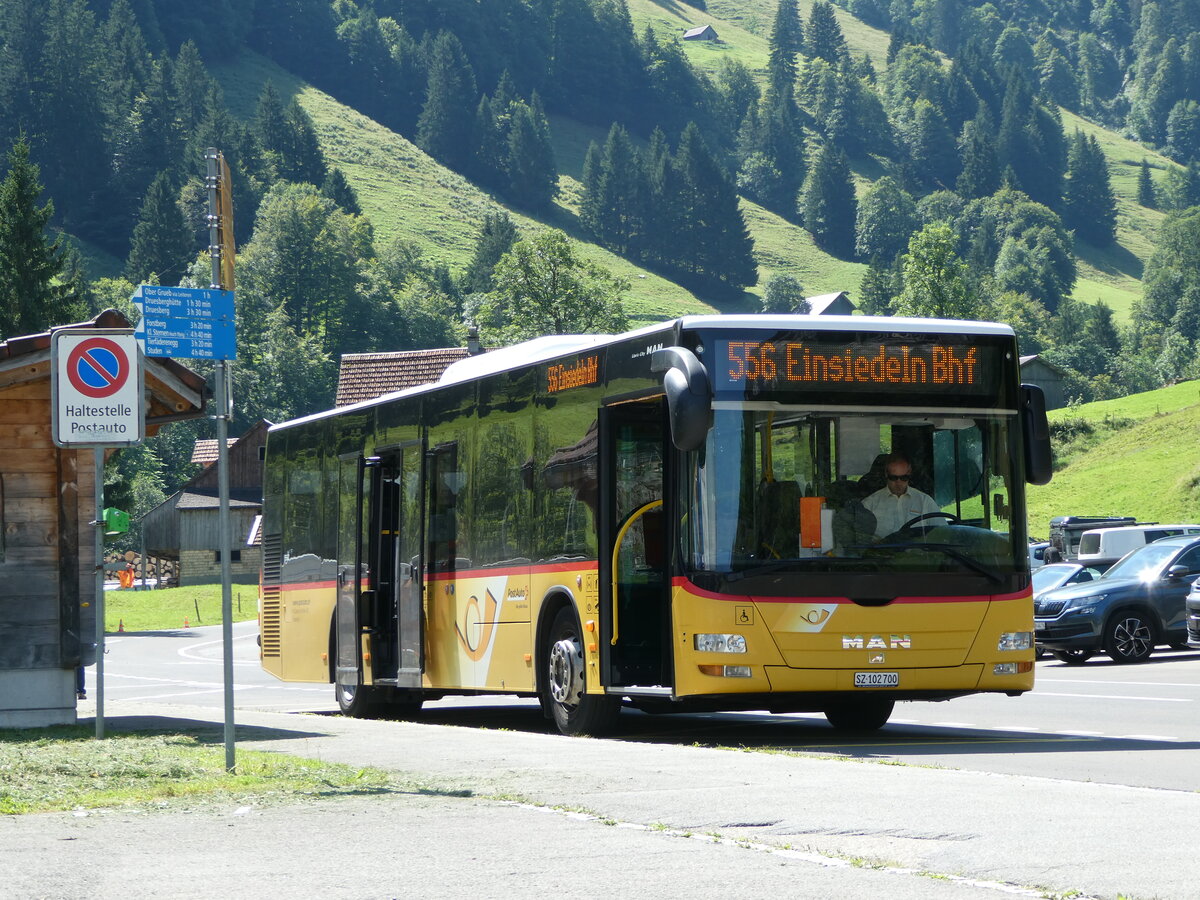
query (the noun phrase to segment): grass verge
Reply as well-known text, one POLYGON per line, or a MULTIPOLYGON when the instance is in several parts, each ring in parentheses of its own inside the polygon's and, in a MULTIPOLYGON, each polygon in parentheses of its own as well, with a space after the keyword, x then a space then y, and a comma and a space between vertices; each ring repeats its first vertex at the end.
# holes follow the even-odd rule
POLYGON ((116 734, 104 740, 93 740, 90 730, 79 725, 32 731, 0 731, 0 815, 124 806, 167 805, 181 801, 279 801, 384 792, 395 789, 387 772, 310 760, 279 753, 238 750, 236 775, 225 772, 224 746, 206 744, 198 735, 174 733, 146 734, 116 734))
MULTIPOLYGON (((116 633, 122 625, 126 632, 173 630, 189 626, 221 624, 221 584, 210 584, 145 591, 125 590, 110 590, 105 593, 105 627, 107 633, 116 633)), ((251 585, 232 585, 232 609, 234 621, 244 621, 257 618, 257 588, 251 585)))

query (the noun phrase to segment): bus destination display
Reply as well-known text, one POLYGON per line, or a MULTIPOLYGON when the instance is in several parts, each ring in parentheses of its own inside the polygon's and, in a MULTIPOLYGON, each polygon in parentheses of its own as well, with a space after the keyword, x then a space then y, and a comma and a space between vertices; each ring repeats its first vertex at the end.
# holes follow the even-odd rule
POLYGON ((995 392, 1000 349, 997 345, 959 339, 947 334, 946 339, 903 340, 891 335, 859 335, 855 341, 834 343, 799 335, 769 340, 719 340, 714 343, 716 357, 711 368, 716 388, 737 390, 749 394, 815 389, 840 393, 879 389, 891 392, 981 395, 995 392))

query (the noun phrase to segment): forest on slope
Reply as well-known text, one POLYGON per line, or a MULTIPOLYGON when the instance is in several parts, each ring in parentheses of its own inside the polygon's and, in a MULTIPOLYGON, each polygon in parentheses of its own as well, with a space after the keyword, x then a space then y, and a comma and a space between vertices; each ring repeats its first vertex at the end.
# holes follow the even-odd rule
MULTIPOLYGON (((239 423, 300 415, 330 404, 340 354, 460 343, 469 319, 493 345, 552 327, 618 328, 653 316, 700 309, 801 309, 804 295, 846 288, 864 311, 1000 319, 1017 328, 1024 352, 1039 352, 1067 371, 1072 393, 1087 401, 1136 392, 1196 374, 1200 318, 1200 9, 1184 0, 838 0, 710 0, 692 5, 668 0, 204 0, 183 5, 142 0, 0 0, 0 149, 7 151, 0 194, 0 337, 29 333, 127 301, 137 282, 206 283, 202 148, 221 147, 234 172, 238 258, 239 358, 236 373, 239 423), (571 274, 578 322, 535 316, 513 287, 535 244, 571 274), (687 27, 713 25, 718 41, 682 42, 687 27)), ((178 428, 122 458, 120 479, 136 513, 149 507, 190 473, 179 461, 203 425, 178 428)))

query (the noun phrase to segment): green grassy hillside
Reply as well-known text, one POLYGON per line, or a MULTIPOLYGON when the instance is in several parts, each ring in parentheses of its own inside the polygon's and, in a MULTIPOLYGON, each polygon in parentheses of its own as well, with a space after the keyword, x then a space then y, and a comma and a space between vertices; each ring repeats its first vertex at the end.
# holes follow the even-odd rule
MULTIPOLYGON (((1029 534, 1045 537, 1052 515, 1130 515, 1146 521, 1173 522, 1200 522, 1200 382, 1185 382, 1172 387, 1051 412, 1052 422, 1071 426, 1072 433, 1091 432, 1071 443, 1076 449, 1048 486, 1029 488, 1029 534)), ((1070 449, 1056 443, 1056 452, 1070 449)))
MULTIPOLYGON (((1141 158, 1147 158, 1157 179, 1170 163, 1165 157, 1063 109, 1063 126, 1068 137, 1077 128, 1097 138, 1107 157, 1119 205, 1117 243, 1103 250, 1080 242, 1077 248, 1080 273, 1073 296, 1085 302, 1103 301, 1114 310, 1119 320, 1127 321, 1133 300, 1140 296, 1142 271, 1153 249, 1154 237, 1164 215, 1136 204, 1137 182, 1141 158)), ((722 59, 738 59, 760 75, 764 74, 776 0, 708 0, 706 13, 674 0, 630 0, 630 10, 637 32, 649 24, 659 36, 680 35, 685 29, 711 23, 722 39, 719 43, 689 42, 684 46, 690 60, 701 69, 715 76, 722 59)), ((747 208, 759 249, 763 277, 778 271, 798 276, 810 294, 842 289, 855 291, 865 268, 833 259, 814 247, 806 232, 747 208)), ((880 74, 885 70, 889 34, 865 24, 838 7, 835 12, 853 54, 867 53, 880 74)), ((814 0, 799 0, 800 15, 807 21, 814 0)), ((860 193, 866 186, 865 173, 858 167, 860 193)))
MULTIPOLYGON (((267 80, 271 81, 286 103, 295 97, 313 120, 321 146, 330 164, 340 168, 356 191, 365 213, 373 224, 380 245, 397 238, 417 243, 429 261, 447 264, 455 273, 465 268, 473 253, 478 227, 486 212, 506 207, 484 191, 432 160, 412 143, 286 72, 264 57, 246 51, 234 62, 213 69, 224 89, 227 103, 238 117, 252 118, 257 98, 267 80)), ((634 325, 660 321, 677 315, 713 312, 713 308, 680 286, 632 264, 594 245, 585 244, 585 255, 632 284, 627 307, 634 325)), ((580 239, 571 210, 574 178, 564 177, 565 196, 545 223, 563 229, 580 239)), ((541 228, 540 223, 511 208, 506 208, 521 230, 541 228)))

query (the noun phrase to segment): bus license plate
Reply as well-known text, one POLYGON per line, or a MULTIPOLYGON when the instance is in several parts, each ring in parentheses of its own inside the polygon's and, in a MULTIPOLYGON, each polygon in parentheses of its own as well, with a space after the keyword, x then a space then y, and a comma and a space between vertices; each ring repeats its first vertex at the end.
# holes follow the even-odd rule
POLYGON ((898 672, 874 672, 854 672, 854 687, 859 688, 898 687, 898 672))

